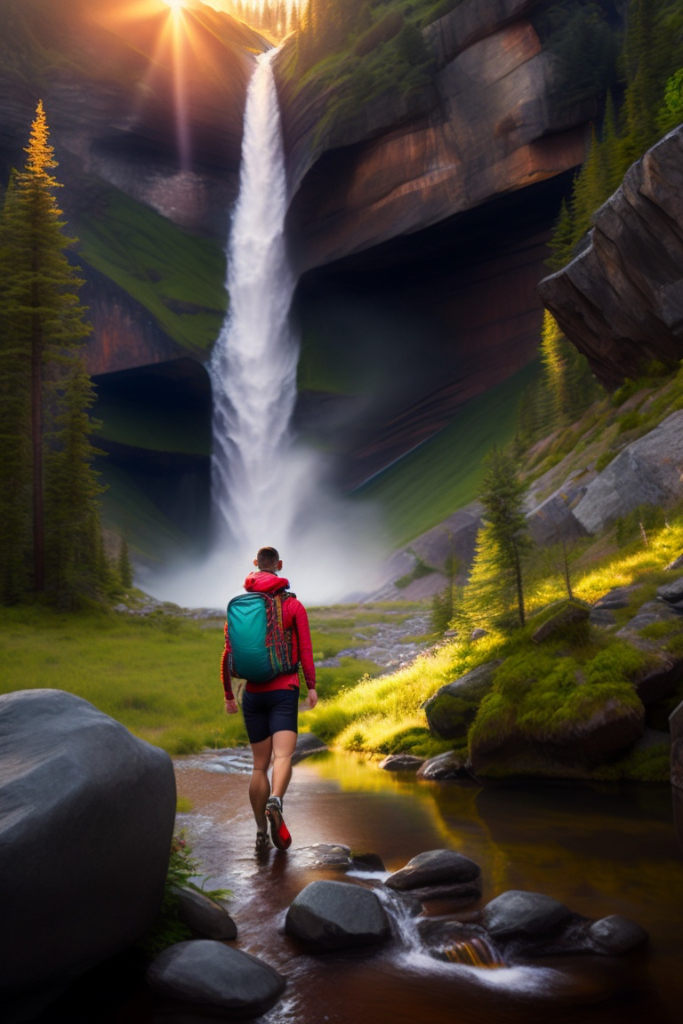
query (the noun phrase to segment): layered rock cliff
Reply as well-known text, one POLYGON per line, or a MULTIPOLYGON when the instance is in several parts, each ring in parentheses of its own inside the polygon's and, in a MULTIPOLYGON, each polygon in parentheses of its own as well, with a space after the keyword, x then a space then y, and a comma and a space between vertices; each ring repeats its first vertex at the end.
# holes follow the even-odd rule
POLYGON ((596 96, 567 107, 563 100, 553 55, 544 48, 528 15, 541 5, 535 0, 467 0, 422 31, 428 59, 428 81, 406 93, 396 82, 349 115, 344 107, 336 119, 326 115, 346 83, 331 83, 324 88, 313 70, 300 84, 291 74, 287 44, 277 64, 292 190, 299 188, 292 205, 290 224, 297 237, 301 268, 320 265, 428 226, 501 195, 538 183, 576 166, 584 159, 585 125, 599 111, 596 96))
POLYGON ((629 169, 621 186, 594 216, 594 226, 589 235, 585 249, 563 269, 539 283, 539 293, 569 339, 586 355, 596 376, 610 389, 620 385, 626 377, 638 378, 654 360, 671 367, 683 358, 683 131, 683 125, 664 138, 629 169))

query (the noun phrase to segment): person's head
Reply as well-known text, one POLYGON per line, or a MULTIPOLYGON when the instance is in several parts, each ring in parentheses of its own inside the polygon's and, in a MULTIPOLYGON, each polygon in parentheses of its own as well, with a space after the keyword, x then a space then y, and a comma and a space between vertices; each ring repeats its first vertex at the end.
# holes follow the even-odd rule
POLYGON ((264 571, 277 572, 281 570, 283 564, 276 549, 269 546, 259 548, 254 564, 259 570, 264 571))

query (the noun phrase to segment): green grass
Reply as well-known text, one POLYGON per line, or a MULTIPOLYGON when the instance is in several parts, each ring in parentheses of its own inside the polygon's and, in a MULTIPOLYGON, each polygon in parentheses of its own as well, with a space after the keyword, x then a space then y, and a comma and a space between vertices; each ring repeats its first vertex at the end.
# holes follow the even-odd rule
POLYGON ((173 753, 187 753, 207 747, 233 746, 247 741, 241 716, 225 716, 218 668, 224 641, 221 623, 214 629, 201 629, 197 624, 165 614, 143 620, 108 612, 64 616, 43 608, 4 609, 0 626, 0 655, 3 665, 1 693, 30 688, 60 688, 81 697, 119 721, 137 735, 173 753))
POLYGON ((356 493, 360 497, 377 500, 384 509, 387 530, 393 544, 400 546, 441 522, 456 510, 475 499, 483 474, 483 458, 494 445, 505 446, 514 436, 518 402, 522 393, 539 369, 533 363, 481 396, 464 405, 451 424, 434 437, 362 486, 356 493))
POLYGON ((154 318, 165 333, 183 349, 200 356, 207 355, 220 330, 227 306, 227 295, 225 291, 225 256, 217 242, 192 236, 149 208, 110 188, 102 195, 98 208, 83 215, 75 227, 81 243, 77 257, 110 279, 132 297, 154 318))

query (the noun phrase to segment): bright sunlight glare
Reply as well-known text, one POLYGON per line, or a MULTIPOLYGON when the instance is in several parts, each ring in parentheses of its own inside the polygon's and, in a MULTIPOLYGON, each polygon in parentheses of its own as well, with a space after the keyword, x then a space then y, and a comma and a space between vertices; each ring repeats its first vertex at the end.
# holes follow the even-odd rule
POLYGON ((179 10, 185 6, 185 0, 163 0, 171 9, 175 10, 179 10))

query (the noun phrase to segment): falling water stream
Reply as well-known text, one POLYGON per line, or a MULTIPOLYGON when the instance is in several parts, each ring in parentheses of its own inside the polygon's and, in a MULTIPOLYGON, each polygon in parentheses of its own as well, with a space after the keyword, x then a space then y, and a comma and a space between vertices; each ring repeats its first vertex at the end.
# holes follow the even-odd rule
POLYGON ((212 495, 219 540, 252 551, 265 541, 279 520, 286 535, 296 510, 297 472, 294 466, 290 423, 295 404, 298 343, 289 325, 289 311, 296 281, 287 256, 284 228, 287 205, 287 187, 279 110, 272 65, 273 49, 259 59, 248 90, 245 113, 240 192, 234 216, 228 251, 228 288, 231 308, 214 350, 210 367, 214 400, 212 495))
POLYGON ((213 398, 212 510, 214 535, 208 559, 154 581, 153 594, 186 605, 223 605, 227 596, 238 587, 259 546, 275 545, 285 557, 285 571, 305 600, 323 602, 374 589, 380 581, 376 570, 383 558, 375 509, 341 498, 328 482, 329 467, 323 455, 298 441, 291 427, 297 395, 297 368, 300 344, 289 315, 297 279, 288 256, 285 223, 289 200, 279 106, 273 68, 277 50, 270 50, 259 57, 247 91, 239 191, 227 249, 229 309, 209 365, 213 398), (320 572, 319 551, 323 550, 326 571, 320 572))

